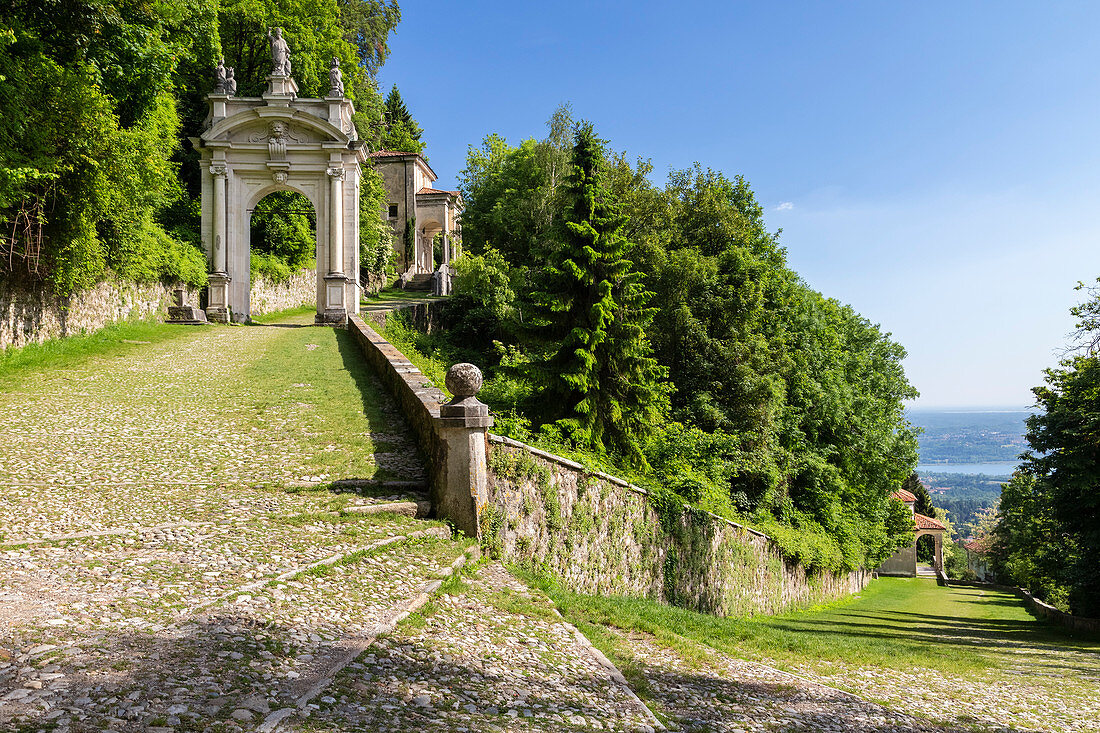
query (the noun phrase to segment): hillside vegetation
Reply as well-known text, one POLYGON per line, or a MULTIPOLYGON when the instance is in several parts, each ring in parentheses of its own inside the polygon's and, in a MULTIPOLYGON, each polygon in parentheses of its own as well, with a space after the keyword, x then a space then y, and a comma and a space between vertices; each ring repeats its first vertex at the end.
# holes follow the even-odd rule
POLYGON ((811 566, 838 570, 877 564, 910 538, 912 523, 899 503, 888 498, 916 464, 916 440, 902 410, 902 400, 916 396, 900 365, 905 351, 865 317, 809 288, 788 265, 777 234, 766 230, 762 210, 746 180, 697 166, 672 173, 663 189, 650 182, 651 165, 614 153, 588 123, 574 124, 567 107, 552 116, 548 138, 511 145, 495 134, 471 149, 460 184, 467 204, 462 224, 466 256, 458 262, 458 293, 447 305, 442 333, 426 338, 392 326, 390 338, 443 361, 471 360, 488 369, 488 380, 480 395, 496 411, 499 431, 561 451, 578 451, 641 482, 728 517, 749 521, 775 537, 789 554, 811 566))
POLYGON ((1025 586, 1053 605, 1082 616, 1100 618, 1100 466, 1100 286, 1080 286, 1089 295, 1085 302, 1071 309, 1078 325, 1071 353, 1055 367, 1045 370, 1045 383, 1033 389, 1040 412, 1028 418, 1026 439, 1030 448, 1022 457, 1024 462, 1003 489, 992 534, 993 568, 1002 581, 1025 586))

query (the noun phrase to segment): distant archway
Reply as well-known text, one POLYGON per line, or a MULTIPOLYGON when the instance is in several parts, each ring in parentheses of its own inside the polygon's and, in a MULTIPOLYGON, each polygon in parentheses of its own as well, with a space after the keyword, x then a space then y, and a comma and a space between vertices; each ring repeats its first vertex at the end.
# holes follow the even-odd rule
POLYGON ((285 274, 284 266, 294 272, 315 263, 318 246, 316 232, 317 213, 314 204, 302 194, 291 190, 270 192, 248 210, 250 218, 248 225, 250 268, 252 272, 266 273, 272 277, 285 274))
POLYGON ((208 95, 210 110, 205 131, 191 142, 202 157, 202 240, 209 257, 208 319, 243 322, 250 319, 249 236, 252 213, 257 204, 274 191, 293 191, 308 199, 316 213, 317 323, 344 324, 348 315, 359 311, 359 181, 365 154, 352 122, 353 104, 341 95, 316 99, 297 97, 297 85, 290 76, 271 74, 266 92, 259 98, 239 98, 220 91, 208 95))
POLYGON ((916 541, 917 560, 921 563, 931 564, 935 564, 935 553, 936 545, 934 537, 929 534, 925 534, 918 537, 916 541))

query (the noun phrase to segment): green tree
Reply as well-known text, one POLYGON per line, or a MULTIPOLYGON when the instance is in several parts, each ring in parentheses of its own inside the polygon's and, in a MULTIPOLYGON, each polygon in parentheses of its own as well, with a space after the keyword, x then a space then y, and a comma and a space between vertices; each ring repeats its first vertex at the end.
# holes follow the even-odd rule
POLYGON ((89 286, 113 273, 132 280, 181 279, 198 284, 205 281, 204 258, 199 251, 165 232, 155 217, 181 195, 172 158, 178 143, 179 119, 170 81, 178 61, 190 59, 202 34, 203 3, 164 4, 48 1, 13 3, 0 20, 0 140, 0 222, 3 226, 1 273, 24 280, 48 282, 59 295, 89 286), (193 21, 196 27, 185 33, 184 27, 193 21))
MULTIPOLYGON (((1028 418, 1026 436, 1030 449, 1025 455, 1024 468, 1035 477, 1038 500, 1054 520, 1058 532, 1065 535, 1066 582, 1069 590, 1068 602, 1074 612, 1083 615, 1100 615, 1100 470, 1100 356, 1090 349, 1086 354, 1063 359, 1059 367, 1046 370, 1045 384, 1033 389, 1037 405, 1043 411, 1028 418)), ((1091 325, 1083 336, 1087 339, 1096 335, 1096 325, 1091 325)), ((1085 307, 1095 310, 1100 307, 1096 295, 1085 307)), ((1081 318, 1082 306, 1075 310, 1081 318)))
MULTIPOLYGON (((544 261, 560 242, 560 227, 555 226, 562 208, 560 189, 570 168, 572 153, 572 117, 569 105, 561 105, 547 121, 548 133, 543 140, 527 139, 518 146, 511 146, 500 135, 492 134, 484 139, 480 148, 469 147, 466 166, 460 174, 459 183, 466 206, 463 215, 463 240, 475 254, 484 248, 497 250, 517 269, 528 269, 532 263, 544 261)), ((627 198, 622 186, 611 189, 617 197, 627 198)), ((612 184, 622 179, 613 177, 612 184)), ((632 226, 629 220, 624 226, 632 226)))
POLYGON ((382 219, 380 213, 387 200, 387 193, 380 174, 372 168, 365 168, 360 179, 360 205, 359 209, 360 227, 360 281, 363 286, 372 292, 382 288, 386 279, 393 272, 396 256, 394 245, 394 233, 389 223, 382 219))
POLYGON ((282 281, 301 268, 313 266, 316 249, 316 215, 312 204, 304 195, 294 192, 282 191, 270 194, 256 204, 250 223, 250 245, 253 268, 255 272, 275 281, 282 281))
POLYGON ((422 141, 423 130, 416 122, 408 110, 397 86, 393 85, 390 92, 386 98, 384 108, 384 130, 382 136, 382 149, 406 152, 422 153, 425 147, 422 141))
POLYGON ((1071 536, 1062 529, 1052 507, 1045 485, 1026 469, 1016 471, 1009 483, 1003 485, 991 550, 994 572, 1001 580, 1026 587, 1041 598, 1063 610, 1069 610, 1069 567, 1076 555, 1076 549, 1071 536))
POLYGON ((395 0, 338 0, 340 24, 344 31, 345 40, 356 48, 360 66, 364 69, 368 77, 373 78, 389 56, 388 36, 395 29, 401 18, 400 8, 395 0))
POLYGON ((908 491, 913 494, 916 498, 914 509, 915 512, 931 518, 937 518, 937 509, 933 504, 931 496, 920 480, 917 474, 913 471, 902 484, 902 489, 908 491))
POLYGON ((646 306, 651 294, 642 287, 639 274, 623 256, 629 245, 620 234, 625 220, 606 187, 603 145, 589 123, 582 123, 576 129, 572 165, 563 193, 562 244, 542 273, 542 288, 534 294, 542 315, 541 329, 552 341, 552 352, 536 366, 545 389, 543 422, 549 423, 571 443, 602 451, 612 450, 637 463, 645 463, 641 448, 661 414, 665 395, 660 383, 663 371, 652 356, 644 331, 653 312, 646 306))

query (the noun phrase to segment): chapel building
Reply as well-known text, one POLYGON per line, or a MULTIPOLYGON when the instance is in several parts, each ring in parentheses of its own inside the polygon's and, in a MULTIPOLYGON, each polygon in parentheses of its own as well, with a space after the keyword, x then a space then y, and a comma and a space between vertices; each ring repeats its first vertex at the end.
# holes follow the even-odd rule
POLYGON ((459 191, 440 190, 431 187, 438 177, 423 157, 418 153, 380 150, 370 154, 374 167, 381 174, 387 194, 383 215, 393 229, 398 268, 405 278, 429 275, 438 269, 433 254, 433 243, 437 235, 442 233, 442 252, 440 265, 450 265, 461 232, 460 219, 463 205, 459 191), (406 231, 411 226, 413 230, 412 252, 406 253, 406 231))
POLYGON ((916 495, 902 488, 890 494, 892 497, 904 503, 912 514, 916 528, 912 544, 897 551, 876 570, 880 576, 914 577, 918 575, 917 548, 918 540, 924 536, 932 536, 934 541, 934 569, 942 572, 944 568, 943 553, 943 538, 947 528, 937 520, 915 512, 916 495))

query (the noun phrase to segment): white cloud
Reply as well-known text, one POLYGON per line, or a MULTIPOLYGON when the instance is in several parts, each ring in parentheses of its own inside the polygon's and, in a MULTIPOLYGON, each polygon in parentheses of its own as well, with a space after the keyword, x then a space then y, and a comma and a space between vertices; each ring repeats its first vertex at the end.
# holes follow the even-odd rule
POLYGON ((775 211, 788 211, 793 210, 794 206, 793 202, 788 201, 781 203, 775 207, 775 211))

